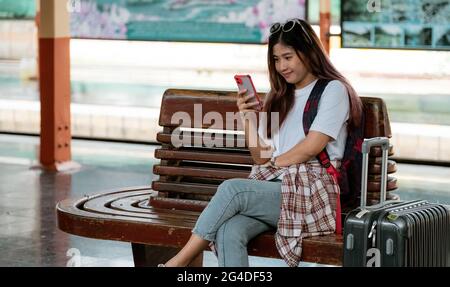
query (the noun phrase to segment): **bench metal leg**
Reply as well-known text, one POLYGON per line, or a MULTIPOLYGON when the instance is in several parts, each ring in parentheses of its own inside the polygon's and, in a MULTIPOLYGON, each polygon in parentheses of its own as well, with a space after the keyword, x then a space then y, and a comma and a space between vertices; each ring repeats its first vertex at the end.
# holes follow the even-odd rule
MULTIPOLYGON (((169 247, 148 245, 135 243, 131 243, 132 247, 133 256, 135 267, 155 267, 159 264, 167 261, 179 252, 180 248, 169 247)), ((188 266, 193 267, 203 267, 203 252, 188 266)))

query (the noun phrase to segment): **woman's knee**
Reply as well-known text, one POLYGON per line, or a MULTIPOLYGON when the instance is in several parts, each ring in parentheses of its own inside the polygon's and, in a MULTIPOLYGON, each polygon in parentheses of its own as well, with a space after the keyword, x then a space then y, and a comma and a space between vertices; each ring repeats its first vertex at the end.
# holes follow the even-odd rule
POLYGON ((242 186, 243 182, 243 179, 235 178, 231 179, 229 179, 224 181, 219 185, 217 189, 217 193, 225 193, 228 195, 233 195, 237 194, 242 186))

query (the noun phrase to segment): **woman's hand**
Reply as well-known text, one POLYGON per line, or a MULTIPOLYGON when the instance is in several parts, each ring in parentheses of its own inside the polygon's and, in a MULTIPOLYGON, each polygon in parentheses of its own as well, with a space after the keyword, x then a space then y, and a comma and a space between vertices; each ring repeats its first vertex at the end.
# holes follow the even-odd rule
POLYGON ((269 155, 262 156, 263 153, 267 153, 266 150, 271 147, 264 144, 258 133, 258 116, 257 111, 255 107, 259 105, 257 101, 248 103, 251 98, 256 95, 245 95, 248 90, 244 90, 237 92, 237 105, 242 125, 245 132, 245 143, 249 150, 255 163, 260 164, 258 163, 265 162, 266 157, 270 157, 270 153, 269 155))
POLYGON ((260 166, 265 167, 273 167, 278 168, 278 166, 276 164, 276 158, 271 158, 270 160, 260 166))
POLYGON ((254 108, 260 104, 256 101, 249 103, 247 103, 248 101, 254 97, 256 96, 254 95, 249 95, 245 96, 245 93, 248 91, 245 89, 243 90, 238 92, 237 102, 237 106, 241 115, 245 115, 248 112, 257 112, 256 108, 254 108))

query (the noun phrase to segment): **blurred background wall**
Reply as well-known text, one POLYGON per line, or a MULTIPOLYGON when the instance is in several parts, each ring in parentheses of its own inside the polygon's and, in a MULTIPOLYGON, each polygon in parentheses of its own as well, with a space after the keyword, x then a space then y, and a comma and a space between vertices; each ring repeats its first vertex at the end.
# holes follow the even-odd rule
MULTIPOLYGON (((71 39, 72 125, 73 136, 99 139, 144 142, 154 142, 158 127, 159 108, 162 95, 167 88, 186 88, 236 90, 233 75, 239 73, 251 74, 259 91, 266 92, 269 88, 266 63, 267 46, 263 43, 208 43, 198 40, 194 42, 87 39, 71 39)), ((332 32, 330 57, 339 70, 349 79, 361 96, 381 97, 386 101, 390 114, 394 136, 392 140, 398 157, 410 159, 450 162, 450 52, 444 49, 387 49, 341 48, 341 1, 331 0, 332 32)), ((17 1, 14 7, 0 0, 0 132, 30 134, 39 134, 39 98, 36 68, 37 34, 32 5, 26 0, 17 1), (14 8, 16 14, 11 17, 14 8)), ((196 11, 203 1, 154 1, 184 11, 196 11)), ((319 1, 309 1, 304 12, 319 34, 319 1)), ((104 17, 109 21, 122 12, 97 10, 99 22, 104 17)), ((269 1, 252 1, 256 3, 248 13, 255 13, 255 8, 261 15, 269 1)), ((85 8, 73 5, 72 19, 78 20, 85 8)), ((216 1, 218 5, 225 5, 227 1, 216 1)), ((449 5, 441 9, 447 12, 449 5)), ((107 39, 117 35, 108 34, 107 39)), ((278 1, 286 4, 293 1, 278 1)), ((252 36, 258 39, 265 35, 252 36)), ((259 26, 269 24, 259 22, 259 26)), ((98 22, 91 25, 103 25, 98 22)))

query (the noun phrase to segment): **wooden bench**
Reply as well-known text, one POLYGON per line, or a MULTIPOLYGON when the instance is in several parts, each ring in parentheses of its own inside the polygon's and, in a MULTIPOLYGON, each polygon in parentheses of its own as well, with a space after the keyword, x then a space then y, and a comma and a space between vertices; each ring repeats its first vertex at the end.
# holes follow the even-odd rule
MULTIPOLYGON (((169 89, 165 93, 162 100, 159 123, 163 130, 156 135, 161 147, 155 151, 155 157, 161 160, 159 164, 154 166, 153 172, 160 177, 149 186, 129 188, 77 199, 67 199, 57 204, 58 227, 68 233, 98 239, 126 241, 131 243, 135 266, 155 266, 171 257, 187 242, 197 218, 222 181, 232 178, 247 178, 253 162, 245 143, 240 121, 227 120, 226 112, 237 112, 235 92, 188 90, 169 89), (206 123, 201 119, 209 112, 216 112, 207 116, 222 117, 223 130, 214 126, 216 132, 213 138, 217 142, 216 147, 201 141, 205 133, 211 132, 211 123, 206 123), (195 128, 191 135, 184 133, 184 145, 176 148, 172 143, 171 136, 174 131, 179 131, 181 123, 185 132, 195 128), (201 115, 191 122, 172 121, 181 112, 194 119, 194 103, 201 106, 201 115), (193 144, 201 142, 201 146, 193 144)), ((303 240, 302 261, 336 265, 342 265, 342 236, 334 235, 307 238, 303 240)), ((392 137, 386 106, 380 98, 362 98, 365 108, 366 121, 365 138, 380 136, 392 137)), ((250 255, 276 258, 280 258, 274 243, 274 231, 263 233, 249 243, 248 250, 250 255)), ((374 148, 370 153, 369 171, 368 198, 371 203, 377 203, 380 185, 380 167, 381 149, 374 148)), ((392 176, 396 171, 396 162, 389 160, 388 198, 392 199, 397 197, 392 193, 397 188, 396 179, 392 176)), ((355 202, 344 207, 342 217, 360 202, 355 202)), ((191 265, 202 266, 202 254, 191 265)), ((388 155, 393 155, 392 145, 388 155)))

